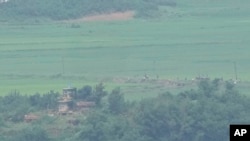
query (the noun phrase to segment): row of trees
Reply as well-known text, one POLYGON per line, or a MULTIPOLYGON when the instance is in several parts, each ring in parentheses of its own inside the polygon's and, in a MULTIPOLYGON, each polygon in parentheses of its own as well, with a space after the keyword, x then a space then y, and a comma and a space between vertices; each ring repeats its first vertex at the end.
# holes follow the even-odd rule
MULTIPOLYGON (((211 81, 206 80, 199 82, 197 90, 193 90, 185 91, 175 95, 168 92, 161 94, 154 98, 149 98, 138 101, 126 101, 119 88, 114 89, 109 93, 105 91, 102 84, 95 86, 97 87, 85 86, 77 91, 79 92, 74 97, 75 100, 81 99, 84 100, 92 100, 99 103, 97 107, 92 109, 87 115, 77 117, 81 122, 75 128, 62 130, 58 136, 53 138, 51 134, 46 129, 46 125, 41 123, 31 124, 31 126, 14 134, 0 138, 1 140, 6 141, 55 141, 128 141, 184 141, 227 141, 229 138, 229 124, 238 123, 250 123, 250 108, 249 97, 242 95, 235 89, 234 84, 227 82, 223 82, 218 79, 211 81)), ((15 94, 2 97, 0 102, 1 108, 5 107, 5 110, 0 110, 6 114, 19 110, 12 107, 20 107, 30 102, 22 103, 17 101, 31 101, 29 106, 44 107, 43 101, 47 101, 46 95, 42 96, 33 95, 28 97, 15 94), (11 104, 6 107, 6 102, 11 104)), ((57 127, 56 122, 50 119, 50 125, 57 127)), ((4 126, 5 118, 0 120, 0 126, 4 126)), ((50 92, 50 98, 58 94, 50 92)), ((47 119, 42 121, 46 122, 47 119)))
POLYGON ((59 94, 52 91, 49 92, 45 94, 39 94, 39 93, 29 96, 20 94, 19 92, 15 91, 14 91, 3 97, 0 97, 0 118, 1 116, 2 120, 7 121, 15 122, 15 123, 23 121, 23 118, 25 114, 39 110, 53 109, 57 108, 57 102, 59 94))
POLYGON ((0 15, 8 17, 23 18, 49 18, 55 20, 70 19, 77 18, 82 16, 87 15, 98 13, 109 12, 119 11, 134 10, 138 11, 138 15, 143 15, 145 16, 148 11, 154 10, 158 10, 158 5, 167 5, 174 6, 175 2, 171 0, 135 0, 131 1, 125 0, 69 0, 14 0, 10 0, 9 2, 0 4, 0 15))
MULTIPOLYGON (((37 93, 33 95, 25 95, 21 94, 17 91, 12 91, 14 92, 11 92, 7 95, 3 97, 0 97, 0 116, 3 120, 15 122, 15 123, 22 122, 23 120, 24 115, 30 113, 37 111, 48 110, 53 111, 57 111, 58 106, 58 102, 60 94, 57 92, 51 91, 47 93, 43 94, 37 93)), ((90 86, 85 86, 79 89, 76 95, 72 95, 73 101, 74 102, 81 100, 90 101, 91 101, 95 102, 97 106, 101 106, 101 101, 103 97, 107 95, 107 91, 104 91, 104 87, 102 83, 100 83, 93 88, 90 86)))
POLYGON ((122 95, 117 88, 109 96, 107 104, 107 108, 94 112, 84 121, 84 125, 75 136, 75 140, 98 141, 113 141, 111 140, 128 141, 132 140, 139 141, 202 141, 225 141, 229 140, 229 125, 235 123, 250 123, 250 109, 249 97, 239 94, 232 83, 223 83, 218 79, 211 81, 201 81, 198 85, 200 89, 182 92, 176 95, 167 92, 155 98, 144 99, 137 103, 125 102, 122 95))

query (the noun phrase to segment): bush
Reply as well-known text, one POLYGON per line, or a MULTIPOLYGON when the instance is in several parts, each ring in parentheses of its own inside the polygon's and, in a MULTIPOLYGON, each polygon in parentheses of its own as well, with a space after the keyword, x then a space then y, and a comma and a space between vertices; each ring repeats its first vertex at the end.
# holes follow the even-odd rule
POLYGON ((20 131, 19 131, 17 135, 14 135, 13 140, 14 141, 50 141, 50 140, 47 133, 46 132, 46 131, 39 127, 29 127, 25 129, 24 129, 20 131))

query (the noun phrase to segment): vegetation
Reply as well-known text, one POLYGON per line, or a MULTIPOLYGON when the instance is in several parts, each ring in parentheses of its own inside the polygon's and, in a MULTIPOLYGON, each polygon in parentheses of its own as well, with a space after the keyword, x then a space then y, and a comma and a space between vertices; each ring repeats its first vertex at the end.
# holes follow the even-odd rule
MULTIPOLYGON (((184 140, 189 141, 224 141, 228 140, 228 132, 229 124, 238 123, 249 123, 250 119, 249 102, 250 98, 239 93, 231 82, 226 82, 216 79, 212 81, 204 80, 198 83, 199 87, 195 91, 194 89, 182 92, 178 94, 172 94, 168 92, 159 95, 153 98, 148 98, 138 101, 125 101, 124 97, 119 88, 115 89, 105 97, 101 97, 101 104, 83 115, 78 115, 77 119, 81 122, 73 126, 65 120, 59 124, 57 121, 72 116, 63 116, 47 118, 46 116, 41 117, 40 121, 35 121, 28 123, 28 127, 23 127, 20 129, 13 128, 23 121, 23 115, 27 113, 27 109, 38 108, 32 104, 33 100, 27 101, 38 94, 29 97, 20 95, 15 93, 2 97, 0 102, 1 106, 5 108, 1 110, 1 132, 4 133, 8 130, 8 134, 2 134, 5 141, 40 141, 55 141, 59 140, 68 141, 110 141, 114 140, 127 141, 131 140, 142 141, 164 141, 180 141, 184 140), (54 130, 58 130, 57 137, 49 132, 49 126, 45 123, 50 123, 54 130), (19 108, 24 107, 23 110, 13 109, 17 104, 19 108), (18 119, 13 120, 13 117, 21 117, 18 119), (9 126, 13 122, 17 125, 9 126), (13 111, 15 115, 10 116, 13 111), (62 125, 66 126, 65 130, 62 125), (9 103, 7 106, 5 103, 9 103)), ((92 90, 90 96, 99 95, 100 92, 106 95, 106 91, 99 91, 103 84, 99 84, 92 90)), ((90 86, 85 86, 79 91, 84 95, 90 92, 90 86)), ((55 99, 51 97, 59 94, 50 92, 50 99, 55 99)), ((41 102, 47 102, 47 99, 39 97, 41 102)), ((39 109, 43 109, 42 104, 39 109)), ((55 107, 51 109, 56 109, 55 107)))
MULTIPOLYGON (((26 94, 32 94, 38 92, 44 93, 48 90, 60 91, 66 85, 71 84, 78 87, 85 83, 94 84, 102 81, 111 86, 111 89, 117 86, 130 89, 131 87, 136 88, 128 94, 134 95, 138 93, 145 93, 143 89, 142 83, 133 83, 140 81, 146 73, 150 79, 156 79, 158 74, 159 79, 178 79, 182 81, 186 79, 189 81, 193 78, 199 75, 207 75, 212 78, 222 77, 226 80, 235 78, 234 69, 234 62, 237 63, 238 78, 243 81, 248 81, 250 78, 249 72, 250 66, 248 62, 249 58, 248 47, 250 43, 247 37, 249 36, 248 26, 248 22, 243 22, 235 17, 231 19, 216 18, 212 19, 202 18, 198 17, 191 20, 185 18, 174 20, 148 21, 138 20, 119 22, 79 23, 80 28, 71 28, 71 23, 61 23, 30 25, 30 24, 21 25, 11 24, 9 25, 1 24, 0 29, 1 46, 0 51, 0 55, 3 59, 0 60, 2 66, 0 70, 0 83, 2 87, 0 95, 6 94, 10 91, 15 89, 26 94), (183 23, 178 21, 183 19, 183 23)), ((166 87, 155 83, 151 84, 145 83, 150 90, 164 90, 166 87), (163 89, 153 89, 160 86, 163 89)))
POLYGON ((228 141, 228 133, 229 123, 250 123, 249 84, 250 77, 249 52, 249 0, 230 0, 210 1, 188 0, 177 1, 159 0, 140 0, 132 1, 122 0, 118 2, 108 0, 96 1, 74 0, 70 1, 62 0, 10 0, 9 2, 0 4, 0 83, 1 87, 0 100, 0 141, 97 141, 184 141, 228 141), (90 22, 82 22, 68 19, 74 19, 91 14, 112 12, 134 10, 138 16, 157 17, 153 19, 133 19, 128 21, 90 22), (66 84, 79 87, 77 94, 73 95, 70 105, 73 110, 67 115, 58 114, 58 98, 62 95, 58 92, 66 84), (94 102, 95 106, 91 108, 81 109, 74 107, 80 101, 94 102), (32 114, 36 115, 34 119, 24 121, 25 117, 32 114), (202 77, 219 78, 211 81, 207 79, 194 79, 202 77), (53 20, 45 24, 45 19, 53 20), (104 82, 92 87, 98 82, 104 82), (201 81, 196 86, 197 80, 201 81), (83 87, 82 84, 90 84, 83 87), (118 86, 122 88, 114 88, 118 86))
POLYGON ((43 0, 45 1, 37 0, 11 0, 10 2, 4 3, 0 5, 0 15, 5 16, 12 17, 20 19, 25 18, 25 19, 30 18, 37 18, 35 19, 44 18, 49 18, 55 20, 71 19, 78 18, 82 16, 98 13, 106 13, 119 11, 134 10, 138 11, 138 15, 145 16, 150 12, 147 11, 157 10, 159 5, 167 5, 174 6, 176 2, 169 0, 154 0, 156 1, 148 0, 139 0, 133 1, 121 0, 117 1, 111 0, 73 0, 69 1, 65 0, 43 0))
MULTIPOLYGON (((150 79, 163 79, 184 81, 185 79, 189 81, 199 75, 203 75, 213 78, 235 79, 234 68, 234 61, 237 65, 238 78, 245 82, 238 85, 240 91, 248 94, 249 84, 250 76, 249 74, 250 66, 248 62, 249 58, 249 16, 248 0, 231 1, 222 0, 214 2, 210 1, 186 0, 178 1, 175 8, 161 6, 159 7, 161 18, 155 19, 135 19, 128 21, 90 22, 47 22, 34 23, 24 19, 23 23, 14 22, 10 23, 0 22, 0 54, 1 58, 0 62, 1 66, 0 71, 0 84, 2 87, 0 95, 4 95, 13 90, 21 91, 24 94, 45 93, 49 90, 59 91, 64 87, 69 84, 80 87, 84 84, 94 84, 102 81, 109 86, 107 89, 111 90, 117 86, 127 90, 129 97, 138 99, 146 95, 149 96, 153 93, 163 92, 167 88, 175 91, 181 89, 171 86, 167 86, 163 84, 151 83, 139 83, 146 73, 150 79)), ((43 19, 37 17, 38 21, 43 19)))

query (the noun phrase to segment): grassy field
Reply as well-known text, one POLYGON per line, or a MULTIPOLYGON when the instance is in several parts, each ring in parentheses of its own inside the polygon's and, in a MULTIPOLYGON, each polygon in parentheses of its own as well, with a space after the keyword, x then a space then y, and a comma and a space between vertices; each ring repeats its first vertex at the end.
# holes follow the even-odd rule
POLYGON ((162 18, 152 19, 136 19, 128 21, 96 22, 82 23, 58 22, 31 24, 12 24, 0 23, 0 75, 1 95, 7 94, 12 90, 18 90, 22 93, 27 94, 32 94, 36 92, 46 92, 50 90, 61 91, 62 88, 69 85, 79 87, 86 85, 94 85, 100 82, 104 82, 108 90, 119 85, 126 92, 130 92, 131 97, 135 97, 136 94, 147 95, 152 92, 161 92, 175 89, 162 87, 158 89, 158 85, 131 83, 119 83, 113 79, 140 79, 146 74, 154 80, 158 74, 159 79, 185 80, 190 80, 199 75, 204 75, 214 78, 234 79, 234 61, 237 65, 237 71, 239 79, 246 81, 250 81, 250 46, 250 41, 249 14, 245 14, 249 11, 250 2, 246 1, 230 2, 225 5, 221 5, 227 2, 221 1, 217 6, 215 2, 210 4, 200 3, 194 0, 189 4, 185 1, 181 2, 177 8, 167 9, 163 7, 162 10, 166 16, 162 18), (147 86, 148 90, 143 89, 147 86))

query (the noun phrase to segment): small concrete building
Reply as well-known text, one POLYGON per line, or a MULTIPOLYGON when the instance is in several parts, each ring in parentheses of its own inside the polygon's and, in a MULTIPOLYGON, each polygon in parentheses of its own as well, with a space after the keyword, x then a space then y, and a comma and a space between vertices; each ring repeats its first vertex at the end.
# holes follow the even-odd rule
POLYGON ((72 101, 72 95, 73 97, 76 93, 76 88, 68 87, 69 88, 64 88, 63 91, 62 97, 59 98, 58 103, 58 113, 62 115, 68 114, 68 113, 72 112, 71 109, 72 111, 71 107, 72 101))
POLYGON ((63 88, 63 95, 67 95, 72 97, 72 96, 76 95, 76 93, 77 89, 74 87, 70 87, 66 88, 63 88))
POLYGON ((72 102, 71 98, 66 97, 62 97, 62 98, 58 100, 59 105, 58 108, 58 112, 59 114, 63 114, 63 115, 68 113, 70 109, 70 103, 72 102))

